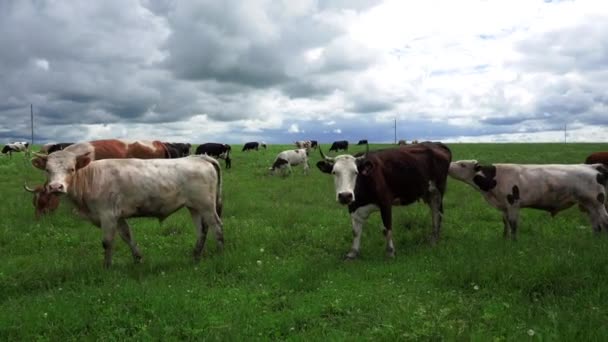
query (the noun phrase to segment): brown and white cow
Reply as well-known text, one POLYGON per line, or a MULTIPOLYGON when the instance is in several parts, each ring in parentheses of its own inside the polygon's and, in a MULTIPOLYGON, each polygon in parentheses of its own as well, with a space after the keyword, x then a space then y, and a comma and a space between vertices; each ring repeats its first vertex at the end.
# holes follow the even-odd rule
POLYGON ((552 216, 576 204, 588 214, 594 230, 598 232, 602 229, 608 229, 608 213, 605 208, 606 194, 606 183, 608 179, 608 169, 600 164, 587 165, 583 164, 541 164, 537 165, 529 164, 499 164, 481 165, 475 160, 463 160, 450 163, 449 176, 468 184, 480 192, 488 203, 503 212, 504 227, 503 236, 508 239, 510 231, 511 239, 516 239, 519 213, 520 208, 532 208, 544 210, 550 212, 552 216))
POLYGON ((585 161, 585 164, 595 164, 600 163, 605 165, 608 166, 608 152, 595 152, 588 156, 585 161))
POLYGON ((221 197, 222 179, 218 162, 209 156, 203 155, 192 156, 176 159, 109 159, 92 161, 90 152, 79 154, 64 150, 33 160, 33 165, 46 171, 47 177, 46 190, 54 194, 66 194, 80 212, 103 231, 102 245, 105 251, 104 266, 109 267, 112 261, 112 249, 116 230, 130 247, 135 262, 139 262, 142 256, 132 238, 130 228, 126 219, 133 217, 156 217, 161 221, 183 207, 188 208, 196 228, 197 240, 194 250, 194 258, 199 261, 205 242, 208 228, 213 226, 220 251, 223 247, 223 236, 221 216, 222 202, 221 197))
MULTIPOLYGON (((160 158, 169 158, 169 154, 164 144, 159 141, 133 141, 113 139, 108 139, 72 144, 62 149, 79 155, 89 153, 90 160, 133 158, 147 159, 160 158)), ((32 188, 25 186, 25 190, 33 193, 34 197, 33 201, 37 218, 44 214, 54 211, 59 206, 59 200, 56 194, 46 191, 46 184, 32 188)), ((33 159, 34 162, 39 158, 44 157, 44 155, 36 154, 37 158, 33 159)))
POLYGON ((389 257, 394 257, 395 250, 392 238, 392 204, 408 205, 422 198, 428 204, 431 210, 433 226, 432 242, 436 243, 440 237, 441 221, 443 210, 443 196, 446 189, 448 170, 451 160, 451 152, 448 147, 440 143, 427 142, 407 148, 397 148, 375 151, 356 157, 349 155, 340 155, 334 158, 327 157, 320 150, 323 160, 316 164, 323 173, 333 174, 337 201, 344 205, 348 205, 354 235, 352 246, 345 258, 350 259, 356 258, 360 251, 360 242, 363 225, 373 211, 380 210, 386 241, 386 252, 389 257))

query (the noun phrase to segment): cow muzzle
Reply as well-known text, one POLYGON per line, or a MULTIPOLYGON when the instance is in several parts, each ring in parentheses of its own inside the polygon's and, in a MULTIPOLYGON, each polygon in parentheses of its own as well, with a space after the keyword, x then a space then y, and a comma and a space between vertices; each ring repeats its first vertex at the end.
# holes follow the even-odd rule
POLYGON ((49 183, 47 187, 48 192, 53 193, 66 193, 66 189, 63 183, 49 183))
POLYGON ((338 194, 338 203, 346 205, 352 203, 354 199, 353 193, 351 192, 342 192, 338 194))

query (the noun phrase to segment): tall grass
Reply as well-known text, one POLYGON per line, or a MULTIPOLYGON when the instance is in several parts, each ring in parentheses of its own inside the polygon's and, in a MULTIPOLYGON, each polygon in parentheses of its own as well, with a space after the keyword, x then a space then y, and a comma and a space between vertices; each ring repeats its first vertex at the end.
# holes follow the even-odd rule
MULTIPOLYGON (((73 215, 67 201, 63 201, 58 212, 35 222, 30 195, 21 188, 25 178, 34 183, 43 179, 42 173, 29 167, 22 155, 0 159, 0 189, 3 199, 0 216, 0 340, 165 339, 254 340, 452 339, 465 340, 606 340, 608 336, 608 233, 596 238, 585 216, 573 208, 553 218, 541 211, 522 210, 518 242, 503 241, 501 214, 484 202, 480 195, 464 184, 450 179, 446 196, 442 241, 434 248, 428 242, 431 224, 428 207, 418 204, 394 209, 396 259, 386 260, 379 215, 374 213, 364 228, 360 260, 345 263, 341 258, 349 248, 352 236, 347 209, 336 203, 332 179, 313 166, 320 157, 313 153, 310 174, 304 177, 300 166, 288 177, 269 176, 267 170, 278 152, 291 147, 284 145, 254 152, 240 152, 239 146, 233 146, 233 168, 224 172, 224 225, 226 248, 222 255, 216 253, 214 239, 210 235, 203 260, 196 265, 190 255, 196 238, 187 210, 180 211, 162 223, 152 219, 131 219, 134 235, 144 256, 144 264, 134 265, 127 245, 117 240, 113 269, 102 269, 101 231, 73 215)), ((606 144, 452 144, 454 159, 477 159, 483 162, 555 163, 579 163, 592 151, 606 150, 606 144)), ((353 152, 365 149, 353 147, 353 152)))

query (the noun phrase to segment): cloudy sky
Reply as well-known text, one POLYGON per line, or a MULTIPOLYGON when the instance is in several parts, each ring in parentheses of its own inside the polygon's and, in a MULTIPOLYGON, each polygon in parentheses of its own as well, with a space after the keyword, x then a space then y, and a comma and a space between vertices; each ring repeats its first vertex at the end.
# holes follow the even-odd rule
POLYGON ((34 105, 37 142, 89 140, 114 137, 176 141, 241 143, 252 139, 282 144, 301 139, 315 139, 325 142, 341 139, 384 142, 393 141, 393 119, 397 119, 399 139, 440 139, 446 141, 562 141, 566 124, 570 141, 608 141, 608 1, 477 0, 439 1, 377 0, 207 0, 187 1, 165 0, 122 0, 88 1, 1 0, 0 11, 0 142, 29 138, 29 103, 34 105))

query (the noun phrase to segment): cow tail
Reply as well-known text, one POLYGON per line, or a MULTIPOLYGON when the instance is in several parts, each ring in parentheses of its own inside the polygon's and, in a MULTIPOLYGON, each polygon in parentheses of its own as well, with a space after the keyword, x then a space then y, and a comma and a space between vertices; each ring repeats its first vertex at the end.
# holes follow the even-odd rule
POLYGON ((216 172, 217 176, 216 202, 216 211, 217 214, 221 219, 222 215, 223 208, 222 195, 222 180, 221 169, 219 164, 215 159, 211 158, 208 158, 212 160, 212 164, 216 172))

